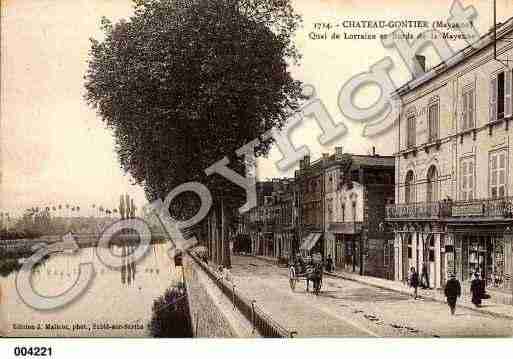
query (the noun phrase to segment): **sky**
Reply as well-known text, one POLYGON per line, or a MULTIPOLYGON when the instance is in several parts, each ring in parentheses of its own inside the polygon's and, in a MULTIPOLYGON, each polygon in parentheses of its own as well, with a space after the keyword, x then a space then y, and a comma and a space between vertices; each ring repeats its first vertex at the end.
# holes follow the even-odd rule
MULTIPOLYGON (((101 39, 100 18, 105 16, 114 21, 131 16, 132 0, 1 0, 1 103, 0 132, 2 181, 0 191, 0 211, 19 213, 28 207, 64 204, 79 205, 87 215, 93 203, 110 209, 116 207, 121 193, 129 193, 140 206, 145 202, 144 192, 121 169, 115 153, 112 134, 83 99, 83 77, 86 71, 90 37, 101 39)), ((362 124, 346 120, 338 109, 337 98, 342 85, 353 75, 368 70, 370 66, 385 56, 392 56, 396 65, 391 75, 398 86, 410 78, 405 67, 395 52, 384 48, 378 40, 350 41, 332 41, 310 40, 308 36, 315 22, 337 21, 343 19, 369 20, 380 19, 407 19, 430 20, 448 18, 451 2, 447 0, 432 0, 426 12, 426 0, 362 0, 358 1, 338 0, 294 0, 295 9, 303 16, 303 27, 297 34, 296 43, 303 56, 300 66, 290 69, 294 77, 314 87, 336 123, 343 122, 349 129, 348 133, 335 142, 323 147, 317 141, 320 131, 314 121, 305 119, 290 136, 295 146, 307 145, 314 160, 324 152, 333 152, 333 146, 343 146, 346 152, 368 154, 374 145, 378 154, 390 155, 394 152, 395 132, 373 139, 362 137, 362 124)), ((267 157, 258 161, 258 175, 260 179, 293 175, 293 171, 280 172, 274 164, 282 157, 275 147, 267 157)), ((462 4, 475 6, 479 14, 477 27, 480 32, 488 30, 492 23, 490 0, 462 1, 462 4)), ((513 0, 497 0, 500 18, 513 17, 513 0)), ((379 92, 372 88, 355 99, 357 104, 371 104, 377 97, 379 92)), ((436 64, 438 60, 428 58, 428 63, 436 64)), ((455 48, 463 44, 454 43, 455 48)))

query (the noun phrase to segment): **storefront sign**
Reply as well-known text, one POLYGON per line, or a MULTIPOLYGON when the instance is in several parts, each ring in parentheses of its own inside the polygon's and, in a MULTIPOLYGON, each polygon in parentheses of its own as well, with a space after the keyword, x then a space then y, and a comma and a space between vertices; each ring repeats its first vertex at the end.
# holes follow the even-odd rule
POLYGON ((352 222, 331 222, 328 228, 329 232, 344 234, 353 234, 360 233, 362 229, 362 223, 356 223, 356 225, 352 222))
POLYGON ((483 207, 481 203, 475 203, 475 204, 453 205, 452 208, 452 216, 457 217, 479 216, 483 216, 483 207))

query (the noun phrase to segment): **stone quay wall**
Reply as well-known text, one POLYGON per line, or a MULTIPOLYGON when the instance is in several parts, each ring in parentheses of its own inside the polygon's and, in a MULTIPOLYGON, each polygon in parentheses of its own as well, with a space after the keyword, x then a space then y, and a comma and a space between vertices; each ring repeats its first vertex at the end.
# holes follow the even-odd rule
POLYGON ((250 338, 259 336, 257 332, 253 330, 252 324, 235 308, 232 302, 219 288, 207 274, 203 268, 191 257, 185 255, 183 265, 187 290, 193 335, 195 337, 224 338, 250 338))

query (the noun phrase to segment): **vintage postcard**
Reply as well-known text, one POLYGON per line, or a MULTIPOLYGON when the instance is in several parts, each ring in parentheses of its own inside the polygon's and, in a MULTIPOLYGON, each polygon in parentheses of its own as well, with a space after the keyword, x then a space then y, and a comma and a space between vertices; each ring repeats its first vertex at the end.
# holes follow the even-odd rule
MULTIPOLYGON (((1 5, 0 230, 0 335, 7 338, 290 338, 397 338, 512 337, 513 325, 513 1, 509 0, 361 0, 2 0, 1 5)), ((52 347, 17 346, 10 356, 52 356, 52 347)))

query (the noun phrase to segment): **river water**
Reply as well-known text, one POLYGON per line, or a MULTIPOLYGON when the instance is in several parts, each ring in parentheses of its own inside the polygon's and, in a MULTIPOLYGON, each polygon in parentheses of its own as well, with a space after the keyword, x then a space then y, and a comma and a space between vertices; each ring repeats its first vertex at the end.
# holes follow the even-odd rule
MULTIPOLYGON (((119 269, 112 269, 104 265, 96 254, 96 248, 84 248, 74 254, 55 254, 33 271, 32 280, 34 289, 42 296, 55 296, 62 293, 71 287, 75 281, 80 263, 92 263, 96 274, 85 292, 72 303, 59 309, 48 311, 42 311, 34 309, 25 304, 17 292, 15 282, 16 272, 5 278, 0 277, 1 298, 0 303, 0 329, 6 336, 25 337, 73 337, 149 337, 148 323, 151 318, 153 300, 162 295, 166 289, 177 282, 179 275, 168 255, 169 243, 153 244, 143 259, 133 265, 124 265, 119 269)), ((133 247, 114 247, 113 252, 118 255, 125 255, 133 247)))

